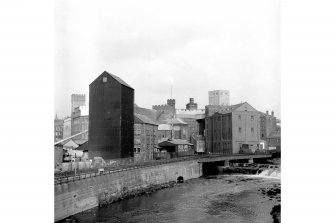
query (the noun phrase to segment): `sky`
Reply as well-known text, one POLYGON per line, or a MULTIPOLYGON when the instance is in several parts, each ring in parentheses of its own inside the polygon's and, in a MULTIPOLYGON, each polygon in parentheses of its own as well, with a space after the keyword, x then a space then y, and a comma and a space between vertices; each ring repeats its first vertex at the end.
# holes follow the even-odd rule
POLYGON ((171 97, 176 99, 176 108, 185 109, 190 97, 194 99, 200 109, 208 105, 208 90, 230 90, 230 104, 235 104, 246 101, 257 110, 264 112, 273 110, 277 118, 281 116, 280 85, 280 0, 263 0, 179 1, 112 1, 108 0, 92 1, 56 0, 55 5, 55 112, 59 118, 70 115, 71 94, 86 94, 86 103, 88 107, 89 84, 105 70, 120 77, 135 89, 135 102, 138 106, 149 108, 157 104, 166 104, 166 100, 171 97))

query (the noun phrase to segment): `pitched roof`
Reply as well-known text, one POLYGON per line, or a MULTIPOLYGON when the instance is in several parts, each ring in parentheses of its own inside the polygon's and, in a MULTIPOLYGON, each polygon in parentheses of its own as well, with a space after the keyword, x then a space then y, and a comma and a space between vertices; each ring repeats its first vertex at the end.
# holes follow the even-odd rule
POLYGON ((224 107, 220 110, 215 113, 224 114, 229 113, 235 111, 242 106, 242 105, 247 104, 252 108, 255 109, 247 102, 242 102, 244 103, 240 103, 238 104, 232 105, 225 107, 224 107))
POLYGON ((179 118, 174 118, 167 120, 167 124, 175 124, 188 125, 187 123, 183 121, 179 118))
POLYGON ((160 146, 168 146, 183 145, 194 145, 185 140, 179 139, 168 139, 170 140, 166 140, 158 144, 160 146))
POLYGON ((136 114, 135 112, 134 117, 134 123, 137 124, 144 124, 159 125, 154 121, 150 119, 150 118, 146 116, 141 114, 136 114))
POLYGON ((97 80, 102 76, 107 74, 108 75, 110 76, 120 83, 120 84, 130 88, 132 89, 134 89, 119 77, 106 71, 105 71, 95 79, 91 84, 97 80))
POLYGON ((88 142, 88 139, 83 139, 79 140, 73 140, 74 142, 80 146, 88 142))
POLYGON ((70 140, 61 142, 55 145, 56 146, 64 146, 62 147, 66 146, 70 147, 68 146, 72 147, 71 146, 75 148, 77 148, 79 145, 71 139, 70 140))
POLYGON ((157 117, 157 110, 144 108, 136 106, 134 106, 134 113, 146 116, 153 121, 156 121, 157 117))

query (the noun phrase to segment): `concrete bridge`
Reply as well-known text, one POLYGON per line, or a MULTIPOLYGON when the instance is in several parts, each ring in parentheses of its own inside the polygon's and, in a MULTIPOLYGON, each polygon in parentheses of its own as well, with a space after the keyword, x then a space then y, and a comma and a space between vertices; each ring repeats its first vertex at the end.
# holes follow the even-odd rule
POLYGON ((215 154, 211 154, 213 155, 208 155, 205 157, 200 158, 198 161, 200 163, 217 162, 221 161, 225 161, 225 165, 228 165, 229 161, 238 160, 248 160, 248 163, 253 163, 253 159, 266 158, 270 158, 273 156, 270 154, 237 154, 229 155, 215 154))

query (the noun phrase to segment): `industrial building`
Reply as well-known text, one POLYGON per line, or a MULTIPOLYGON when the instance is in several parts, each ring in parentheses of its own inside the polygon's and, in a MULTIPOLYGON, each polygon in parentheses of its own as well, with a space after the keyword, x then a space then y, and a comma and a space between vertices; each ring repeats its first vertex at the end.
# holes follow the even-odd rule
POLYGON ((260 116, 259 112, 246 102, 239 104, 230 106, 223 110, 205 118, 205 136, 207 152, 212 153, 226 154, 228 155, 232 154, 253 152, 259 149, 260 137, 260 116))
POLYGON ((134 89, 119 77, 105 71, 95 79, 89 86, 89 142, 90 157, 98 156, 104 159, 127 158, 133 156, 134 142, 134 89))

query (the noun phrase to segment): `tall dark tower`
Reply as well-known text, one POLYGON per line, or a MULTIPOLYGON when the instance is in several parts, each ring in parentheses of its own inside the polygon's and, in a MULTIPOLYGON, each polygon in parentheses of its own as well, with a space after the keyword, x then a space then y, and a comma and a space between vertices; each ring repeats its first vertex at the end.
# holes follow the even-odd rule
POLYGON ((94 80, 89 86, 89 135, 88 140, 90 157, 99 156, 105 159, 124 158, 133 156, 134 136, 134 89, 120 78, 105 71, 101 75, 94 80))

